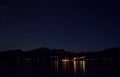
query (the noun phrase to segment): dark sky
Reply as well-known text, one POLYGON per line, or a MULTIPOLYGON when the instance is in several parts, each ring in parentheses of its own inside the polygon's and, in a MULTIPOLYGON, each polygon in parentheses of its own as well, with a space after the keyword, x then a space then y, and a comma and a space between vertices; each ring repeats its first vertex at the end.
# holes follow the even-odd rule
POLYGON ((63 48, 63 49, 72 51, 76 52, 80 51, 97 50, 101 50, 107 48, 120 46, 120 13, 119 2, 114 0, 0 0, 0 50, 16 49, 21 48, 21 49, 28 50, 37 48, 41 47, 58 48, 63 48))

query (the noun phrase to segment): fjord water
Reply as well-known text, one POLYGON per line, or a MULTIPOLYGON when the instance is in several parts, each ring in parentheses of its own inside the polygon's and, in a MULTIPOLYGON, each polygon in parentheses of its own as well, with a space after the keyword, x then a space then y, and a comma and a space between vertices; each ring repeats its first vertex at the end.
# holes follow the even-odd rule
POLYGON ((66 61, 68 60, 64 61, 39 61, 41 60, 35 61, 28 60, 24 61, 0 61, 0 77, 119 77, 120 75, 119 76, 119 71, 118 64, 116 62, 110 61, 66 61))

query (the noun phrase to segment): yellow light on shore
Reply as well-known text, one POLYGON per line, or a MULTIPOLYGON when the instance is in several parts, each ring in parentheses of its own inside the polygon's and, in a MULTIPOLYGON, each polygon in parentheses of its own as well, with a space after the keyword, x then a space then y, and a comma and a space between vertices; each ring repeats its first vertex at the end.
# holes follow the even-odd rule
POLYGON ((63 61, 70 61, 70 59, 65 58, 63 59, 61 60, 63 61))
POLYGON ((61 60, 64 61, 69 61, 71 60, 65 59, 61 60))
POLYGON ((73 58, 73 60, 76 60, 78 58, 73 58))

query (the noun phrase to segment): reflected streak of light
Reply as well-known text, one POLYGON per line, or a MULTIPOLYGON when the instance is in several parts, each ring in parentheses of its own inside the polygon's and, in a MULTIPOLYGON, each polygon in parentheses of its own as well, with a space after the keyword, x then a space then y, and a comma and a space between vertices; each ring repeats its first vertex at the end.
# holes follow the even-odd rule
POLYGON ((62 60, 64 70, 66 71, 67 69, 68 63, 69 65, 69 60, 62 60))
POLYGON ((86 63, 87 62, 83 61, 83 70, 85 74, 85 67, 86 63))
POLYGON ((58 70, 58 60, 57 62, 57 72, 58 70))
POLYGON ((55 61, 54 64, 55 64, 55 68, 57 71, 58 73, 58 61, 55 61))
POLYGON ((85 73, 86 66, 86 62, 84 61, 80 61, 80 67, 81 67, 83 72, 85 73))
POLYGON ((76 63, 77 65, 76 61, 72 61, 74 62, 74 71, 76 74, 77 67, 76 63))

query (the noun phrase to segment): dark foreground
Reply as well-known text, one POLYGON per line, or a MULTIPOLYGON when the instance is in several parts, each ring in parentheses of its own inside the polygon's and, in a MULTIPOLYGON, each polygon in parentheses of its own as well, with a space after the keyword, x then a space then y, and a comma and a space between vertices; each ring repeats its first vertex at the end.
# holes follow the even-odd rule
POLYGON ((0 62, 0 77, 120 77, 120 74, 118 66, 119 65, 118 62, 108 61, 66 61, 68 60, 60 61, 33 61, 27 60, 23 62, 15 61, 9 61, 3 60, 1 61, 0 62))

